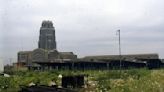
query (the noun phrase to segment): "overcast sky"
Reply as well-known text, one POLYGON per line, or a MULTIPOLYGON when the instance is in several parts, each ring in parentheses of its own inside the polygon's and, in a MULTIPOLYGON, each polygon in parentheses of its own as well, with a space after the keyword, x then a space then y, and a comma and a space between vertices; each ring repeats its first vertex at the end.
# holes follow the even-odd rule
POLYGON ((4 60, 9 63, 9 58, 12 58, 12 62, 16 61, 17 57, 17 52, 22 50, 26 51, 36 49, 38 46, 39 32, 42 20, 50 20, 54 23, 55 31, 56 29, 57 49, 60 51, 72 51, 80 57, 91 55, 104 55, 108 54, 112 55, 118 54, 118 37, 116 34, 116 30, 121 29, 121 38, 122 54, 130 54, 159 53, 160 58, 164 58, 164 0, 0 0, 0 58, 4 60))

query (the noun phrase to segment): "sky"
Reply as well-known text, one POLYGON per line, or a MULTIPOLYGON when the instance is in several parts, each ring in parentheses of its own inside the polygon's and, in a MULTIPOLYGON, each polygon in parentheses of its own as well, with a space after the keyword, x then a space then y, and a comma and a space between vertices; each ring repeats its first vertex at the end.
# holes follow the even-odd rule
POLYGON ((164 0, 0 0, 0 58, 6 63, 17 62, 17 51, 23 51, 33 50, 38 47, 39 33, 40 28, 43 20, 51 20, 53 23, 56 31, 57 49, 60 51, 71 51, 78 55, 78 57, 82 57, 90 55, 117 55, 119 51, 118 46, 118 35, 116 35, 116 31, 120 29, 121 31, 121 48, 122 54, 136 54, 155 53, 159 54, 159 58, 164 58, 164 0))

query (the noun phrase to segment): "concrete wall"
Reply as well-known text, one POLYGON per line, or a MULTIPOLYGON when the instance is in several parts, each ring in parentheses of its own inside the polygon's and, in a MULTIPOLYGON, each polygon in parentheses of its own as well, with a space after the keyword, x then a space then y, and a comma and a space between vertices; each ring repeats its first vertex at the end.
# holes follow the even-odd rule
POLYGON ((4 71, 4 68, 3 61, 0 57, 0 73, 4 71))

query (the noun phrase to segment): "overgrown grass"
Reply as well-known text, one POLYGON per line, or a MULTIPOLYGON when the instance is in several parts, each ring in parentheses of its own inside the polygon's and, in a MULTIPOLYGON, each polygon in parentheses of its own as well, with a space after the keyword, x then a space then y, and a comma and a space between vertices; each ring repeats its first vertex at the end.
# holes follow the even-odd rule
MULTIPOLYGON (((157 70, 137 69, 131 69, 129 70, 122 70, 121 72, 118 70, 96 70, 78 71, 62 70, 42 71, 22 71, 14 72, 12 76, 7 78, 5 77, 0 77, 0 92, 16 92, 20 89, 20 85, 24 85, 26 86, 31 82, 39 83, 41 85, 48 85, 48 82, 53 79, 54 81, 55 79, 58 85, 60 82, 59 78, 58 77, 59 74, 66 75, 70 75, 85 74, 89 75, 88 80, 90 82, 94 81, 95 85, 93 86, 90 84, 91 91, 98 92, 164 92, 164 69, 157 70)), ((85 90, 82 91, 90 90, 86 88, 85 90)))

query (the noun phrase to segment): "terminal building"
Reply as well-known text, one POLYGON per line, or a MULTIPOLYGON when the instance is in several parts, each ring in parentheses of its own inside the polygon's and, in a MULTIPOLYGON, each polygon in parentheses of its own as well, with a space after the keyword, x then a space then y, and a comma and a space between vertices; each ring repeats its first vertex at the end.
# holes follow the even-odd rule
POLYGON ((72 52, 60 52, 57 50, 56 41, 55 33, 55 29, 52 22, 50 21, 43 21, 40 29, 40 32, 38 44, 38 48, 35 49, 31 51, 19 51, 18 54, 18 63, 22 65, 30 66, 37 62, 60 62, 64 60, 70 61, 71 60, 77 59, 77 55, 76 55, 72 52))
MULTIPOLYGON (((19 51, 18 54, 18 65, 25 66, 26 66, 31 69, 31 68, 40 69, 84 69, 105 69, 118 68, 120 65, 120 56, 118 55, 107 55, 91 56, 87 56, 83 58, 77 58, 77 55, 72 52, 61 52, 57 50, 57 47, 55 33, 55 29, 52 22, 50 21, 43 21, 41 26, 40 28, 40 32, 38 44, 38 48, 35 49, 31 51, 19 51)), ((148 66, 159 67, 160 65, 159 57, 158 54, 134 54, 136 55, 130 54, 132 55, 122 55, 121 58, 122 64, 121 62, 122 67, 126 67, 124 68, 131 67, 136 67, 138 68, 148 66)))

